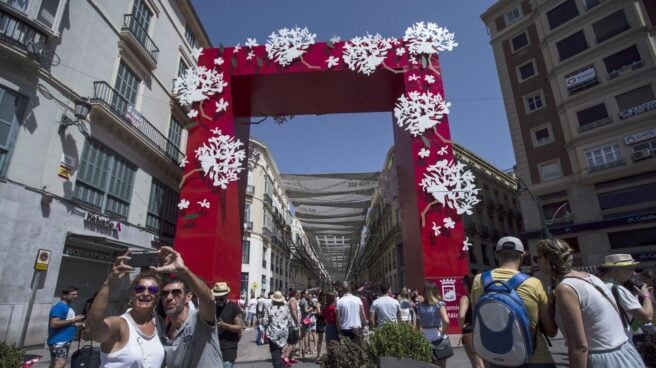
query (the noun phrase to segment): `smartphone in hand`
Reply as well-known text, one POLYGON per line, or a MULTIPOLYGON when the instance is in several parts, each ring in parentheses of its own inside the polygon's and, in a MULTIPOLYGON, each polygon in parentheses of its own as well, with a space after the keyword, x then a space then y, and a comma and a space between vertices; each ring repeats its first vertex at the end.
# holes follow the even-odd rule
POLYGON ((130 258, 127 263, 131 266, 136 268, 137 267, 143 267, 147 268, 151 266, 158 266, 161 264, 161 260, 159 256, 158 252, 131 252, 129 256, 130 258))

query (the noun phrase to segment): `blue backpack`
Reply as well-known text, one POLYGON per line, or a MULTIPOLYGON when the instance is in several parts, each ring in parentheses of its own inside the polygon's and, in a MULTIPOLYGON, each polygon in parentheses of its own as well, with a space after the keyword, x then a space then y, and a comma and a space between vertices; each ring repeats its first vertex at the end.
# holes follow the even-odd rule
POLYGON ((529 276, 520 272, 506 281, 493 280, 491 271, 487 271, 481 274, 481 279, 484 289, 483 294, 476 304, 474 310, 474 327, 473 336, 474 350, 483 360, 496 365, 503 366, 516 367, 527 363, 534 350, 533 336, 530 319, 523 301, 517 293, 516 290, 529 276))

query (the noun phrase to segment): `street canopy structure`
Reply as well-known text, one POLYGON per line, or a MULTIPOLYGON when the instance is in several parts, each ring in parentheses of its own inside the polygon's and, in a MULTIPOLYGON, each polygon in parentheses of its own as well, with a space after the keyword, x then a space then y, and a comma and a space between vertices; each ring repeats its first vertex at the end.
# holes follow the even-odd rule
POLYGON ((347 276, 348 266, 359 246, 362 230, 365 225, 367 211, 371 203, 371 199, 378 182, 379 172, 371 173, 321 174, 295 175, 282 175, 283 185, 288 197, 295 207, 295 217, 298 218, 310 242, 314 244, 319 251, 319 256, 334 280, 343 280, 347 276))

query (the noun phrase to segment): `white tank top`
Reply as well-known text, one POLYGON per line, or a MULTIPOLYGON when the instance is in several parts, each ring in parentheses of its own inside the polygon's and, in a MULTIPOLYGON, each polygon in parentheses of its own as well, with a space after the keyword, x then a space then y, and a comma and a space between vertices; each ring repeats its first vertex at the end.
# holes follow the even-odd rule
POLYGON ((129 339, 125 346, 119 350, 111 353, 105 353, 101 351, 100 355, 101 363, 100 367, 107 368, 161 368, 164 360, 165 355, 163 346, 155 328, 155 333, 151 336, 146 336, 136 325, 128 312, 120 316, 127 322, 129 330, 129 339))

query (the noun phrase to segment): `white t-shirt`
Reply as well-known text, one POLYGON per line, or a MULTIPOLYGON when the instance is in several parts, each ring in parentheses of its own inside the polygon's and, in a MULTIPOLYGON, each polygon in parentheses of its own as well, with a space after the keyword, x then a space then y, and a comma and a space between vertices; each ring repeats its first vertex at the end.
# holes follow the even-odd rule
POLYGON ((360 309, 363 305, 359 297, 357 297, 349 293, 350 294, 344 294, 337 302, 336 307, 339 313, 340 319, 338 322, 341 329, 346 330, 354 329, 362 327, 360 316, 360 309))
POLYGON ((398 323, 397 316, 400 311, 400 303, 395 299, 387 295, 378 297, 373 303, 370 308, 370 312, 375 314, 376 320, 376 324, 380 325, 386 323, 391 322, 398 323))
POLYGON ((257 305, 257 301, 255 298, 251 298, 248 302, 248 307, 247 312, 250 313, 254 314, 256 313, 257 305))
MULTIPOLYGON (((632 342, 633 335, 633 331, 631 326, 631 322, 633 319, 629 312, 629 311, 639 309, 642 307, 637 297, 631 293, 628 289, 621 285, 617 285, 618 289, 618 298, 617 303, 628 317, 629 319, 627 326, 625 330, 628 338, 632 342)), ((613 287, 614 283, 606 283, 606 284, 611 292, 613 287)))
MULTIPOLYGON (((623 326, 616 309, 611 304, 613 297, 610 291, 601 280, 596 277, 591 275, 587 281, 575 278, 565 278, 561 283, 569 286, 577 293, 582 316, 582 320, 589 351, 594 352, 614 349, 623 344, 627 341, 627 336, 621 333, 623 326), (599 290, 589 283, 592 282, 604 292, 606 296, 602 295, 599 290)), ((556 322, 562 332, 562 323, 560 317, 559 311, 557 311, 556 318, 556 322)))

